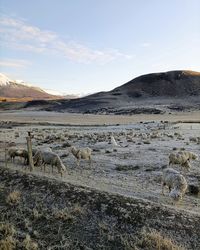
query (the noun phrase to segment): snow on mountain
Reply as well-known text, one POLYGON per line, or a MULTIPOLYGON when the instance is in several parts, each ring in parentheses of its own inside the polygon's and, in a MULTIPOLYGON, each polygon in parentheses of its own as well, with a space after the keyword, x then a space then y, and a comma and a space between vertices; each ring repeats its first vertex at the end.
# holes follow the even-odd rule
POLYGON ((64 94, 58 91, 50 89, 44 89, 45 92, 52 95, 60 96, 64 96, 64 94))
POLYGON ((7 85, 12 81, 11 79, 4 75, 5 74, 0 73, 0 86, 7 85))
POLYGON ((50 98, 54 97, 59 98, 73 99, 78 97, 78 95, 68 94, 60 92, 55 90, 49 89, 43 89, 39 87, 33 85, 22 80, 14 80, 8 77, 4 74, 0 73, 0 96, 21 98, 21 96, 25 97, 29 97, 33 96, 35 99, 40 98, 50 98))

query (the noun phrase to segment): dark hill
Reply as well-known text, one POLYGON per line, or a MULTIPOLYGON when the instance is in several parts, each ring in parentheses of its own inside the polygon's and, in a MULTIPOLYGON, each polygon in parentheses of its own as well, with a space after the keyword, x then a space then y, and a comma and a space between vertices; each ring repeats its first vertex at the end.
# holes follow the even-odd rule
POLYGON ((179 111, 188 110, 195 110, 200 109, 200 72, 189 71, 185 71, 172 71, 160 73, 153 73, 140 76, 108 92, 100 92, 86 97, 69 100, 48 101, 44 105, 40 103, 27 103, 24 107, 34 108, 51 111, 68 112, 94 113, 105 114, 109 113, 118 114, 160 113, 166 112, 170 112, 173 110, 179 111))
POLYGON ((195 96, 200 95, 200 73, 191 71, 169 71, 171 72, 158 73, 154 73, 140 76, 119 87, 109 92, 115 95, 119 94, 120 95, 125 94, 129 96, 134 98, 143 96, 152 97, 166 96, 171 97, 178 97, 195 96))
POLYGON ((48 110, 91 113, 107 113, 122 114, 155 113, 159 113, 171 110, 200 109, 200 72, 186 71, 168 71, 170 72, 154 73, 140 76, 132 80, 127 83, 108 92, 101 92, 82 98, 59 102, 59 104, 54 105, 48 110))

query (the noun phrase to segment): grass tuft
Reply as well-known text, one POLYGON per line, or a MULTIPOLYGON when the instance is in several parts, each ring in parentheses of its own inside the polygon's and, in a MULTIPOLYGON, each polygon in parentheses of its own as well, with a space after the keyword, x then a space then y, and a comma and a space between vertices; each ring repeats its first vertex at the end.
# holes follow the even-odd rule
POLYGON ((14 191, 10 193, 9 194, 6 199, 6 203, 10 205, 15 205, 19 204, 19 203, 21 199, 21 193, 18 191, 14 191))

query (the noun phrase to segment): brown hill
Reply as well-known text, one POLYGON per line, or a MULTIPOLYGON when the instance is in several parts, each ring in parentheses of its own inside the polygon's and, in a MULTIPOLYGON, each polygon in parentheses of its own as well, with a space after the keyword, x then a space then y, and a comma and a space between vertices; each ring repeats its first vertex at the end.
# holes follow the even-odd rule
POLYGON ((16 100, 14 101, 21 100, 25 100, 44 99, 53 99, 62 98, 59 96, 50 94, 46 92, 42 89, 38 87, 33 86, 22 81, 16 81, 11 79, 4 75, 5 74, 0 73, 0 99, 3 100, 16 100))
POLYGON ((0 96, 6 98, 21 98, 40 99, 46 99, 59 98, 56 96, 54 96, 47 93, 41 89, 39 88, 31 87, 20 84, 15 83, 11 83, 8 85, 0 86, 0 96))

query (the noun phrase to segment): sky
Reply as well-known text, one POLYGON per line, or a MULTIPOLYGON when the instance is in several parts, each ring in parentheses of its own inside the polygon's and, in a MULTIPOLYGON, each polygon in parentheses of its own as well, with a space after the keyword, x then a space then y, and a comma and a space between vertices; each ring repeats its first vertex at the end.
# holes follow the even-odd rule
POLYGON ((183 69, 188 70, 200 71, 200 0, 73 0, 0 0, 0 72, 14 79, 22 80, 43 88, 56 90, 68 94, 85 94, 110 90, 140 75, 149 73, 183 69))

